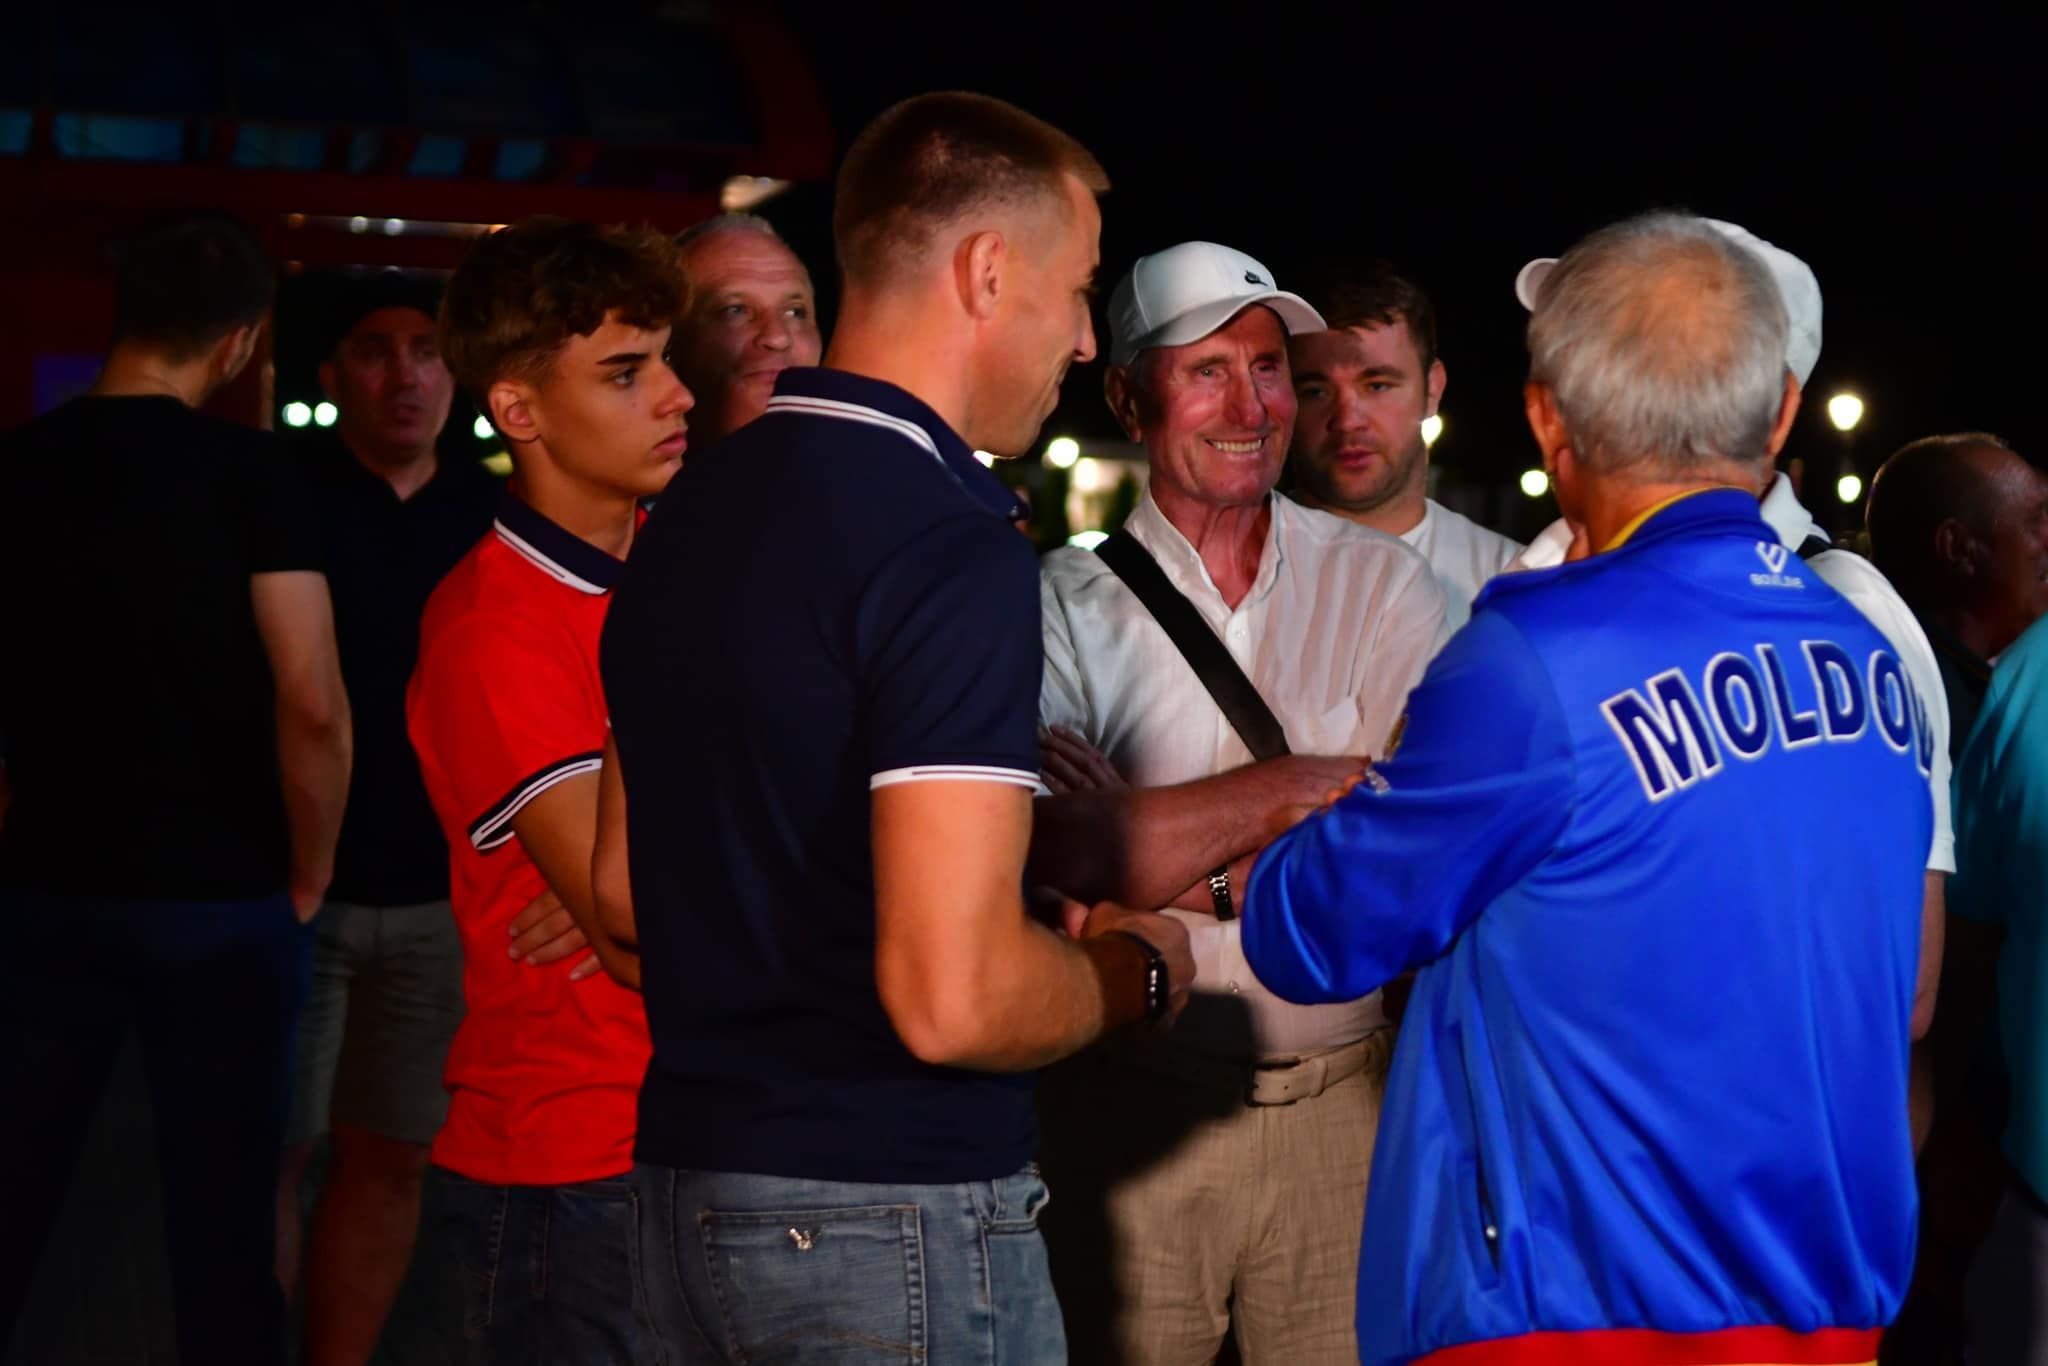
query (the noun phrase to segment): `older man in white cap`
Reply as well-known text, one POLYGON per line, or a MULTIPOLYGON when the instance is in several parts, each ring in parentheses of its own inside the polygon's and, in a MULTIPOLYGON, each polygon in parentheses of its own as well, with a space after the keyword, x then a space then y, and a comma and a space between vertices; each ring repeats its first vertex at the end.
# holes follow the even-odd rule
POLYGON ((1040 799, 1036 874, 1073 895, 1179 905, 1198 959, 1197 990, 1172 1033, 1095 1051, 1048 1080, 1042 1092, 1047 1177, 1061 1192, 1043 1220, 1076 1361, 1209 1363, 1234 1323, 1244 1360, 1304 1366, 1357 1361, 1352 1317, 1359 1229, 1390 1036, 1377 996, 1313 1008, 1288 1005, 1266 990, 1244 961, 1234 912, 1250 857, 1358 768, 1355 758, 1386 753, 1407 696, 1445 635, 1445 596, 1422 557, 1396 539, 1273 495, 1297 413, 1286 351, 1289 333, 1323 328, 1323 320, 1251 256, 1209 242, 1189 242, 1140 259, 1112 297, 1106 398, 1128 435, 1147 449, 1150 485, 1123 530, 1096 554, 1067 548, 1046 557, 1041 580, 1046 658, 1040 718, 1099 749, 1130 787, 1040 799))
MULTIPOLYGON (((1922 955, 1932 966, 1921 974, 1913 1021, 1915 1039, 1922 1037, 1932 1019, 1942 951, 1944 879, 1956 869, 1950 795, 1949 712, 1934 649, 1915 616, 1888 579, 1862 556, 1834 546, 1801 503, 1786 474, 1772 472, 1762 492, 1762 514, 1786 550, 1800 556, 1821 579, 1849 600, 1893 645, 1925 707, 1932 738, 1933 758, 1930 786, 1934 807, 1934 831, 1926 867, 1922 955)), ((1822 336, 1822 298, 1816 275, 1803 260, 1735 224, 1713 218, 1702 220, 1762 261, 1779 290, 1788 317, 1786 368, 1803 391, 1819 359, 1822 336)), ((1571 556, 1576 530, 1561 518, 1529 545, 1510 569, 1544 568, 1571 556)), ((1534 311, 1556 258, 1541 258, 1528 262, 1516 276, 1515 291, 1524 308, 1534 311)), ((1931 1100, 1924 1092, 1925 1078, 1916 1070, 1914 1135, 1917 1144, 1925 1138, 1931 1100)))

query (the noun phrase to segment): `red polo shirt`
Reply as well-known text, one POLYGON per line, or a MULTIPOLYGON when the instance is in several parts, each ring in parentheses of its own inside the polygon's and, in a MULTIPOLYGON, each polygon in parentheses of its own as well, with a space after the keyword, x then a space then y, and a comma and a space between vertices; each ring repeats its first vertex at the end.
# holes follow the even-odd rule
POLYGON ((650 1048, 641 998, 600 974, 572 983, 569 973, 582 954, 538 968, 509 957, 509 924, 547 885, 512 830, 514 815, 549 786, 599 769, 607 720, 598 668, 599 639, 619 563, 508 494, 492 530, 460 561, 433 593, 422 619, 420 657, 407 696, 408 727, 427 789, 450 847, 452 903, 463 945, 466 1012, 445 1067, 451 1107, 431 1150, 433 1162, 462 1176, 488 1184, 553 1185, 617 1176, 631 1167, 636 1103, 650 1048))

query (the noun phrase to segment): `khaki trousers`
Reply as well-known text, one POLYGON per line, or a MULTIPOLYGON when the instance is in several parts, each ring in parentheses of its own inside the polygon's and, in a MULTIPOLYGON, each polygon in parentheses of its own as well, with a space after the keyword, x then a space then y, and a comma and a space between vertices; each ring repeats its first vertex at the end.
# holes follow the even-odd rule
POLYGON ((1048 1072, 1041 1085, 1042 1165, 1052 1197, 1041 1219, 1075 1366, 1199 1366, 1214 1361, 1233 1325, 1244 1366, 1354 1366, 1358 1359, 1354 1322, 1362 1218, 1392 1031, 1384 1031, 1375 1063, 1319 1094, 1287 1105, 1249 1106, 1241 1095, 1145 1070, 1095 1049, 1048 1072))

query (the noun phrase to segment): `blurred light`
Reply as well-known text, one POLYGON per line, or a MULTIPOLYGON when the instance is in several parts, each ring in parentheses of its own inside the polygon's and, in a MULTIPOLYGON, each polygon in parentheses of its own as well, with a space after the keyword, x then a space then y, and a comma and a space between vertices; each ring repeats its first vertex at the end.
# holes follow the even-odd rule
POLYGON ((1081 457, 1081 448, 1078 442, 1070 437, 1055 437, 1046 447, 1045 456, 1046 461, 1055 468, 1066 469, 1072 468, 1081 457))
POLYGON ((405 220, 400 218, 387 218, 382 225, 383 232, 387 235, 395 236, 404 233, 407 225, 405 220))
POLYGON ((746 212, 788 189, 791 181, 762 176, 734 176, 725 181, 720 194, 721 210, 728 213, 746 212))
POLYGON ((501 449, 484 457, 482 461, 483 466, 492 473, 502 477, 511 475, 513 468, 513 464, 508 451, 501 449))
POLYGON ((1845 504, 1855 504, 1860 498, 1863 491, 1863 483, 1859 476, 1853 473, 1844 475, 1837 481, 1836 491, 1839 501, 1845 504))
POLYGON ((370 220, 363 216, 354 216, 349 221, 349 231, 359 234, 367 232, 370 220))
POLYGON ((1119 483, 1122 476, 1111 462, 1091 457, 1082 457, 1075 462, 1072 473, 1072 488, 1082 494, 1110 491, 1119 483))
POLYGON ((1865 406, 1862 400, 1854 394, 1846 391, 1829 398, 1826 409, 1829 420, 1839 431, 1846 432, 1853 430, 1861 421, 1865 411, 1865 406))
POLYGON ((324 428, 333 426, 338 416, 338 410, 332 402, 322 401, 313 407, 312 416, 315 425, 324 428))
POLYGON ((989 452, 976 449, 973 453, 974 458, 984 467, 993 467, 996 457, 989 452))
POLYGON ((1433 446, 1442 434, 1444 424, 1441 415, 1432 414, 1421 421, 1420 434, 1426 446, 1433 446))
POLYGON ((1520 490, 1529 498, 1539 498, 1549 491, 1550 484, 1549 477, 1544 470, 1537 468, 1523 471, 1519 479, 1520 490))
POLYGON ((281 416, 286 425, 295 428, 302 428, 308 425, 312 418, 312 410, 305 402, 293 401, 283 405, 281 416))
POLYGON ((473 435, 480 440, 487 440, 492 439, 495 433, 489 418, 480 414, 474 421, 472 427, 473 435))
POLYGON ((1108 533, 1101 530, 1085 530, 1069 536, 1067 545, 1086 550, 1094 550, 1108 539, 1108 533))
POLYGON ((288 213, 285 218, 286 223, 289 228, 296 229, 303 228, 307 217, 302 213, 288 213))

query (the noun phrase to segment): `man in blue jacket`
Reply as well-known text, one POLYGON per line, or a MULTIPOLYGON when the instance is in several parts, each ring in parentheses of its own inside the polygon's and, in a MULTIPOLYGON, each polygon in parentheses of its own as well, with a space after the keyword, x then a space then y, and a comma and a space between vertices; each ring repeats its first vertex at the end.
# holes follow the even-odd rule
POLYGON ((1786 311, 1764 266, 1697 218, 1657 213, 1599 231, 1565 256, 1544 284, 1530 324, 1528 415, 1563 510, 1602 554, 1493 583, 1411 697, 1404 745, 1351 791, 1266 850, 1251 876, 1242 942, 1258 978, 1297 1002, 1350 999, 1422 964, 1393 1063, 1365 1223, 1357 1325, 1365 1362, 1863 1363, 1871 1360, 1911 1272, 1916 1210, 1905 1093, 1930 811, 1925 710, 1888 640, 1777 541, 1756 501, 1797 409, 1798 387, 1785 373, 1786 311), (1856 819, 1832 822, 1817 794, 1855 793, 1856 819))

